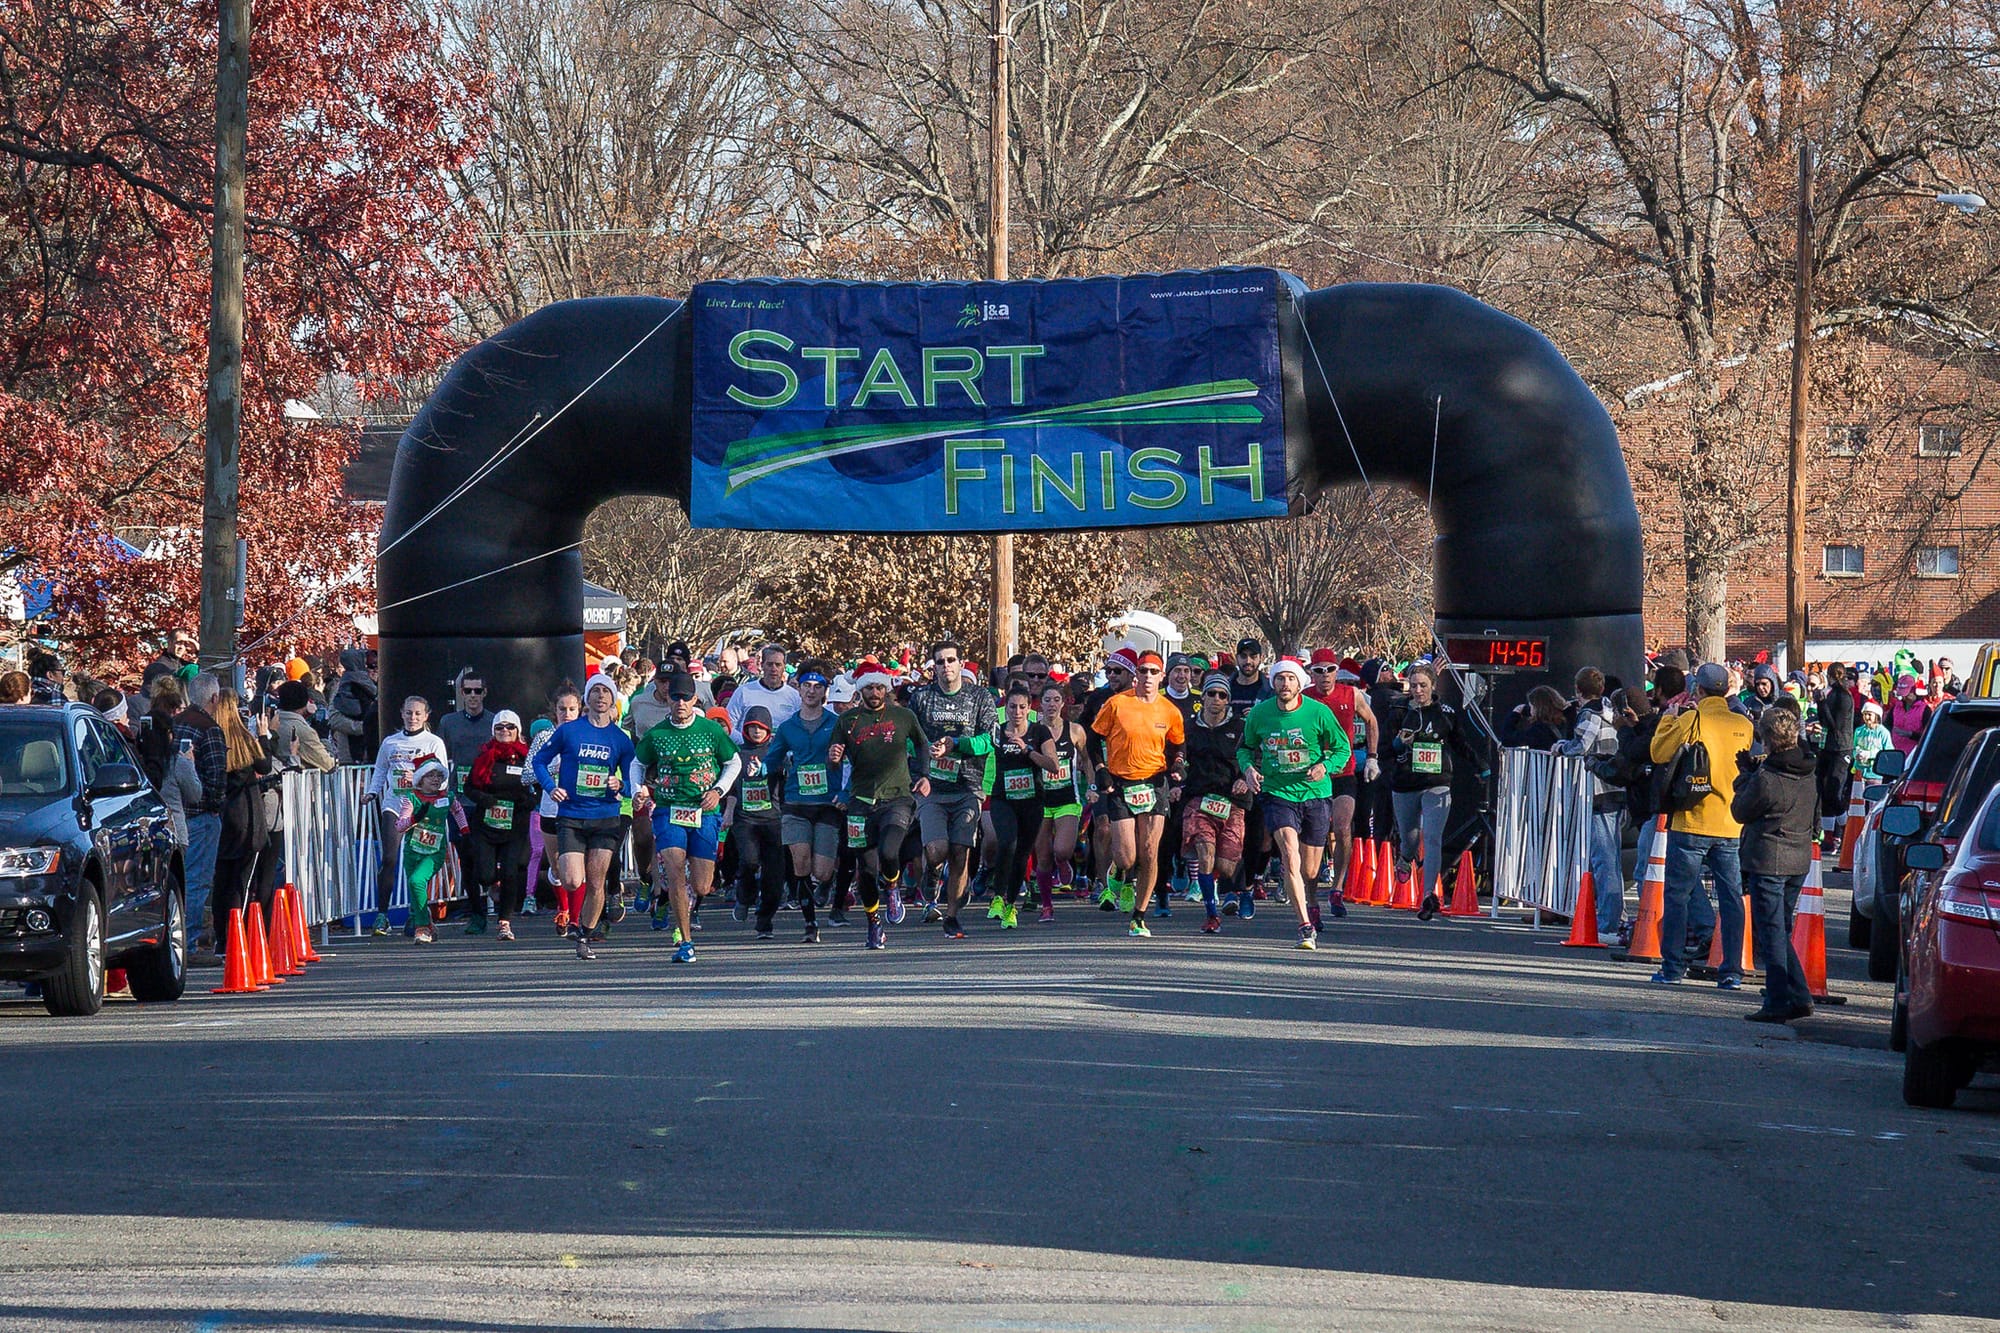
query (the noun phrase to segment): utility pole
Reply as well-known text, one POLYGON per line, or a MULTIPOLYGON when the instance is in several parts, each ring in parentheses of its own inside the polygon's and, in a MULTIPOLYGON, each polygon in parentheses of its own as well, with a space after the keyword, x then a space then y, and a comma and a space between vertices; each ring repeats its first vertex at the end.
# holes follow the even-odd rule
POLYGON ((216 103, 216 148, 212 242, 212 285, 206 395, 199 663, 206 669, 227 669, 234 663, 243 586, 239 578, 237 522, 244 316, 245 166, 248 108, 250 0, 220 0, 216 103))
MULTIPOLYGON (((988 279, 1004 282, 1009 276, 1008 224, 1009 220, 1009 0, 992 0, 992 69, 989 150, 990 203, 988 225, 988 279)), ((992 587, 989 679, 1001 679, 999 673, 1016 650, 1017 612, 1014 603, 1012 534, 1002 533, 991 537, 990 559, 992 587)))
POLYGON ((1813 153, 1810 143, 1801 136, 1798 154, 1799 177, 1797 190, 1795 306, 1788 461, 1787 514, 1786 617, 1787 670, 1805 669, 1806 609, 1804 555, 1806 449, 1805 440, 1813 298, 1813 153))

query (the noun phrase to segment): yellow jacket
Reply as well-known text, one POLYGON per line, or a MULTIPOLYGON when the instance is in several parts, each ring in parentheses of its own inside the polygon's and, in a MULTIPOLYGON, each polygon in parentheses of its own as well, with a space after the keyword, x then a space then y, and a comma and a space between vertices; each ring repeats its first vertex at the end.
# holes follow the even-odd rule
POLYGON ((1691 810, 1671 814, 1669 830, 1706 836, 1736 838, 1742 830, 1730 811, 1738 771, 1737 756, 1750 749, 1755 736, 1752 722, 1729 709, 1725 697, 1701 698, 1695 709, 1662 720, 1652 740, 1649 754, 1656 765, 1670 765, 1681 746, 1693 738, 1707 746, 1712 792, 1691 810))

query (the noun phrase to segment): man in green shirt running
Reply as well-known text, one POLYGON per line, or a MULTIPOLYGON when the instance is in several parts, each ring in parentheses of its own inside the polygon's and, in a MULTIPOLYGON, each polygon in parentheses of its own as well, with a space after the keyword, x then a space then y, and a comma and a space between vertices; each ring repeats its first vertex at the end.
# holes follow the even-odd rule
POLYGON ((911 779, 912 756, 927 762, 932 743, 912 711, 889 702, 891 681, 885 669, 870 661, 856 669, 861 704, 839 717, 826 755, 830 765, 848 764, 850 794, 845 823, 847 845, 859 852, 858 892, 868 918, 867 948, 880 949, 886 946, 886 930, 881 913, 883 890, 897 888, 901 869, 899 857, 916 812, 914 796, 926 796, 931 788, 926 778, 911 779))
POLYGON ((699 712, 695 682, 687 673, 675 672, 668 681, 669 713, 638 740, 635 752, 646 782, 635 794, 635 804, 641 808, 650 803, 657 867, 661 871, 677 929, 676 963, 694 963, 690 902, 706 895, 712 886, 720 836, 722 798, 740 772, 741 761, 725 727, 699 712))
POLYGON ((1272 672, 1273 696, 1255 704, 1247 714, 1237 760, 1251 794, 1260 796, 1265 823, 1279 856, 1290 900, 1299 918, 1297 948, 1316 949, 1313 889, 1329 833, 1331 797, 1330 775, 1346 767, 1352 744, 1331 709, 1304 694, 1309 679, 1306 668, 1289 658, 1279 662, 1272 672))

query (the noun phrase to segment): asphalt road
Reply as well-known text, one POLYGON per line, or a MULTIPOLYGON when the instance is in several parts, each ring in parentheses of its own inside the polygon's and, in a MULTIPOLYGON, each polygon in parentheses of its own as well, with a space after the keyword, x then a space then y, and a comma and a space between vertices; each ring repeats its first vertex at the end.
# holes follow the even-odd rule
MULTIPOLYGON (((1316 955, 1293 951, 1280 909, 1209 939, 1185 910, 1147 942, 1126 941, 1112 916, 1064 904, 1059 924, 1004 935, 984 920, 958 945, 912 923, 875 955, 848 929, 817 948, 764 944, 713 911, 694 967, 672 967, 662 937, 628 927, 583 965, 531 918, 523 940, 341 941, 311 973, 268 995, 110 1006, 95 1020, 53 1021, 31 1004, 0 1000, 0 1120, 13 1129, 0 1175, 0 1328, 406 1330, 740 1327, 959 1329, 1826 1327, 1924 1326, 2000 1316, 1995 1214, 2000 1188, 2000 1089, 1985 1080, 1949 1114, 1905 1110, 1885 1034, 1887 989, 1861 980, 1861 956, 1833 949, 1834 987, 1853 1002, 1786 1031, 1742 1023, 1754 994, 1647 987, 1646 968, 1559 946, 1559 933, 1358 909, 1316 955)), ((1828 895, 1833 942, 1844 937, 1845 893, 1828 895)))

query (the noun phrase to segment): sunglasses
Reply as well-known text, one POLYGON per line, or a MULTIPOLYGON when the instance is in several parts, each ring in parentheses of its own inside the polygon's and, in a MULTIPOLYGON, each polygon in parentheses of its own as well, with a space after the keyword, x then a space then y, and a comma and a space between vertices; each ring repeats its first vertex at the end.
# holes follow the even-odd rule
POLYGON ((507 723, 502 723, 495 726, 495 731, 518 731, 519 729, 515 724, 507 723))
POLYGON ((1230 691, 1218 688, 1203 691, 1204 697, 1214 697, 1228 700, 1231 696, 1230 691))
POLYGON ((1153 676, 1164 674, 1161 667, 1149 665, 1139 668, 1139 674, 1153 676))
POLYGON ((671 702, 694 702, 699 696, 693 693, 672 692, 669 697, 671 702))
POLYGON ((1325 674, 1332 670, 1332 668, 1322 665, 1320 666, 1314 666, 1310 668, 1312 674, 1325 674))
POLYGON ((487 693, 486 687, 482 686, 460 686, 460 692, 469 695, 483 695, 487 693))

